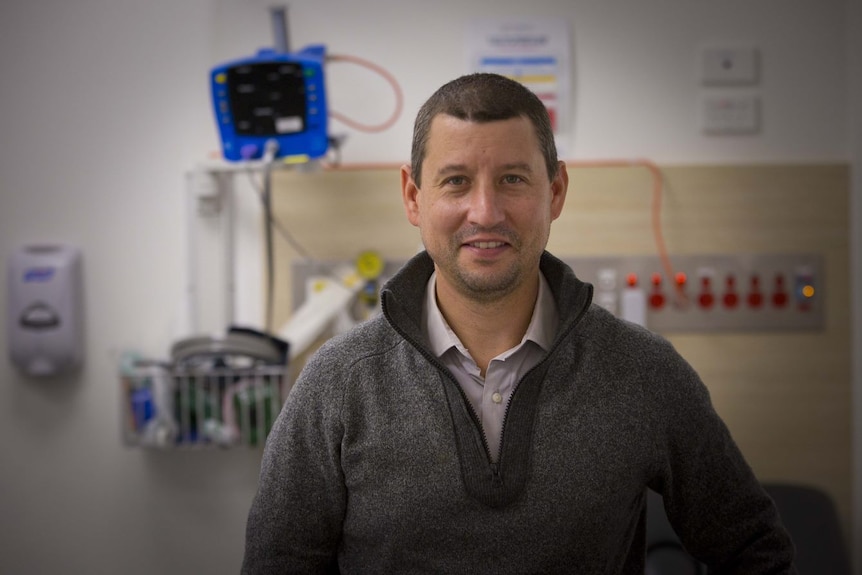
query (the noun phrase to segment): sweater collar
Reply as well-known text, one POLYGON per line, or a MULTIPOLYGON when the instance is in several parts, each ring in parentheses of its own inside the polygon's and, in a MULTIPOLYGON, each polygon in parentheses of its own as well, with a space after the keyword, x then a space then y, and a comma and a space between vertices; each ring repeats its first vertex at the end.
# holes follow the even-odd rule
MULTIPOLYGON (((381 296, 384 315, 393 327, 403 335, 430 350, 432 347, 422 328, 422 312, 426 287, 434 271, 433 262, 427 252, 423 251, 409 260, 383 288, 381 296)), ((569 327, 581 316, 583 310, 590 305, 592 297, 592 286, 579 280, 568 265, 546 251, 541 257, 540 270, 553 297, 559 317, 559 321, 554 342, 569 331, 569 327)))
MULTIPOLYGON (((423 332, 428 335, 431 350, 438 358, 453 347, 457 348, 462 354, 469 355, 458 337, 451 328, 437 305, 435 294, 436 282, 436 272, 431 275, 425 291, 422 321, 423 332)), ((546 352, 551 348, 557 331, 558 319, 556 306, 544 275, 540 273, 538 294, 532 313, 531 320, 520 343, 530 341, 536 344, 546 352)))

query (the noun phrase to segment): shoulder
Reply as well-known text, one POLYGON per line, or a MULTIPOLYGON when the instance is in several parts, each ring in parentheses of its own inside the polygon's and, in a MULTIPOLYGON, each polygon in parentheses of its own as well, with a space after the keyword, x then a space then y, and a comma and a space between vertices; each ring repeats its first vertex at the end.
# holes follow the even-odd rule
POLYGON ((346 386, 364 381, 384 371, 391 374, 410 369, 404 365, 415 361, 416 353, 382 316, 376 316, 342 334, 330 338, 310 357, 304 366, 294 388, 313 387, 317 389, 327 389, 336 394, 343 393, 346 386))
POLYGON ((619 318, 600 306, 592 304, 582 320, 576 331, 577 336, 589 340, 591 344, 600 348, 603 352, 625 357, 635 358, 640 361, 647 359, 658 361, 682 361, 681 357, 672 344, 663 336, 644 327, 619 318))
POLYGON ((378 316, 366 321, 341 334, 332 337, 323 343, 309 358, 302 370, 303 374, 311 372, 315 373, 335 375, 340 372, 349 372, 354 368, 356 363, 360 363, 367 358, 385 353, 398 345, 402 341, 386 322, 378 316))
POLYGON ((681 355, 670 341, 663 336, 644 327, 618 318, 603 308, 593 303, 575 331, 576 343, 590 363, 600 368, 604 374, 612 374, 617 380, 636 384, 647 398, 651 396, 661 403, 666 404, 668 400, 709 404, 709 394, 699 375, 691 364, 681 355))

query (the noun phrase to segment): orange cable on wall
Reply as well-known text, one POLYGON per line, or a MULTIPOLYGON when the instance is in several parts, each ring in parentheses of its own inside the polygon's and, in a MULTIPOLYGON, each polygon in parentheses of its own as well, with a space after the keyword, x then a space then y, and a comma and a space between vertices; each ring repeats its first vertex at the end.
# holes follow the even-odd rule
POLYGON ((395 94, 395 109, 390 117, 383 123, 376 125, 369 125, 358 122, 338 112, 330 110, 329 116, 339 121, 352 128, 365 132, 374 133, 386 130, 393 126, 400 116, 403 108, 403 94, 399 84, 394 76, 380 66, 369 61, 355 56, 343 55, 331 55, 327 57, 327 61, 340 62, 340 61, 354 63, 372 70, 376 72, 384 78, 392 87, 395 94))
POLYGON ((635 160, 612 160, 578 161, 567 162, 567 165, 575 166, 600 168, 605 167, 641 167, 647 170, 651 175, 653 184, 652 189, 652 197, 651 216, 653 233, 657 251, 669 281, 675 284, 679 304, 683 305, 687 304, 687 298, 683 285, 675 281, 675 271, 672 265, 664 240, 661 221, 661 210, 664 186, 664 177, 662 171, 653 161, 643 159, 635 160))

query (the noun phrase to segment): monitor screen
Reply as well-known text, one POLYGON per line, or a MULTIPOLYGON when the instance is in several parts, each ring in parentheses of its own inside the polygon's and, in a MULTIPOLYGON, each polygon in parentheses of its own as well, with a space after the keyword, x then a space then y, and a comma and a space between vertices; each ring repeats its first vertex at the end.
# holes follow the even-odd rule
POLYGON ((243 136, 273 136, 299 133, 306 130, 306 98, 303 65, 297 62, 265 62, 238 65, 227 70, 227 80, 229 99, 236 134, 243 136))

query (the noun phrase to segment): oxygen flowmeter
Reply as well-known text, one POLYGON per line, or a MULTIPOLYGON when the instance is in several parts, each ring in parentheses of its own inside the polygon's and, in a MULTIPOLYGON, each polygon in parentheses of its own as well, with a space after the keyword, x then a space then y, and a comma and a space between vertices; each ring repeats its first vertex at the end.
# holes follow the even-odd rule
POLYGON ((270 49, 262 49, 253 57, 226 63, 211 70, 211 88, 215 115, 219 130, 224 158, 231 161, 241 161, 261 158, 270 141, 278 145, 274 157, 297 156, 312 159, 325 155, 328 148, 327 118, 328 114, 323 68, 325 57, 325 46, 313 44, 296 53, 282 52, 270 49))

